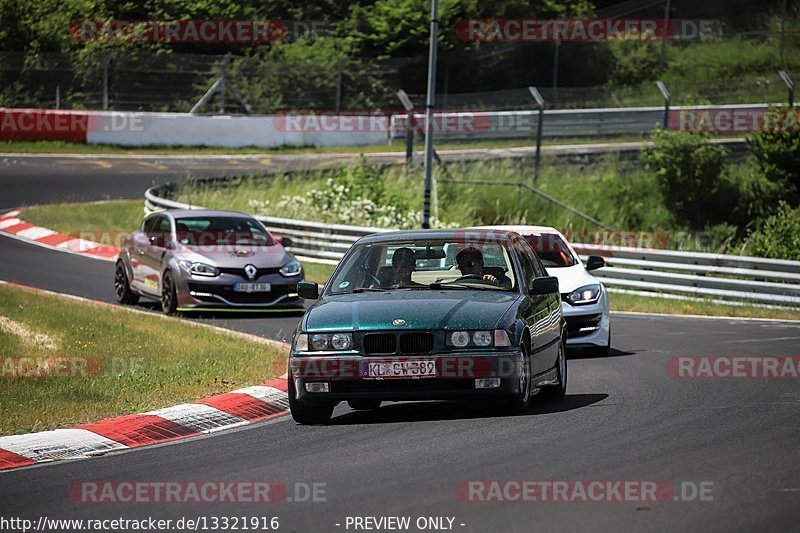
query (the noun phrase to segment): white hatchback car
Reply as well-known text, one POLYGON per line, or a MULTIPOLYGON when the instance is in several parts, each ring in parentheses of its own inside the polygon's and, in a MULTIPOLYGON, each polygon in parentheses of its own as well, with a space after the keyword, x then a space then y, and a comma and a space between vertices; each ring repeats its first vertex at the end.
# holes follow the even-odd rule
POLYGON ((566 320, 568 333, 567 346, 571 348, 582 348, 590 353, 598 355, 608 355, 611 344, 611 332, 608 296, 605 288, 601 282, 588 272, 605 266, 605 260, 599 256, 589 256, 585 267, 574 249, 563 235, 557 230, 551 227, 537 226, 486 226, 487 229, 497 229, 515 232, 523 236, 536 252, 549 275, 557 277, 559 281, 559 290, 561 294, 563 315, 566 320))

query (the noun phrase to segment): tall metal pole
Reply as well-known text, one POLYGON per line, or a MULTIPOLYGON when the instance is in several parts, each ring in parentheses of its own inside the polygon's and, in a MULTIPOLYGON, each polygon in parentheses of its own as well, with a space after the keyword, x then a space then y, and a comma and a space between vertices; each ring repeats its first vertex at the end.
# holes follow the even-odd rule
POLYGON ((433 135, 434 131, 433 116, 435 101, 436 65, 437 53, 438 11, 438 0, 432 0, 431 7, 430 39, 426 107, 426 125, 424 171, 425 172, 423 206, 423 218, 422 225, 424 229, 430 229, 430 220, 433 162, 433 135))
POLYGON ((670 35, 669 31, 669 27, 671 10, 671 0, 666 0, 666 4, 664 22, 665 26, 661 44, 659 64, 663 68, 666 62, 666 45, 667 39, 670 35))

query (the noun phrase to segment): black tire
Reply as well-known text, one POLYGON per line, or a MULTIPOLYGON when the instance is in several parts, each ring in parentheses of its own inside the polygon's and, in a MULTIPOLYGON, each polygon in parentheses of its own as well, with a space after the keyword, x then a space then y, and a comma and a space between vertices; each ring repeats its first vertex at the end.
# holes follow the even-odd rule
POLYGON ((556 384, 543 387, 540 394, 543 398, 551 400, 559 400, 564 398, 566 394, 568 377, 566 349, 565 342, 562 338, 559 344, 559 352, 555 367, 558 381, 556 384))
POLYGON ((332 415, 334 408, 334 404, 324 404, 310 405, 296 399, 296 394, 293 377, 289 373, 288 380, 288 393, 290 412, 292 417, 298 424, 305 425, 315 425, 324 424, 329 421, 332 415))
POLYGON ((599 357, 605 357, 609 355, 611 347, 611 330, 609 327, 608 341, 606 346, 601 346, 588 348, 585 350, 589 355, 599 357))
POLYGON ((169 271, 165 272, 162 280, 161 303, 163 314, 172 315, 177 312, 177 293, 172 275, 169 271))
POLYGON ((519 392, 510 398, 508 402, 508 410, 512 413, 524 413, 529 409, 532 402, 531 385, 530 358, 528 345, 523 341, 520 346, 520 353, 522 372, 518 375, 519 383, 519 392))
POLYGON ((352 400, 347 402, 351 409, 356 410, 375 410, 380 408, 382 402, 379 400, 352 400))
POLYGON ((139 300, 139 295, 131 290, 129 280, 126 269, 122 261, 116 263, 114 285, 116 297, 118 302, 124 305, 135 305, 139 300))

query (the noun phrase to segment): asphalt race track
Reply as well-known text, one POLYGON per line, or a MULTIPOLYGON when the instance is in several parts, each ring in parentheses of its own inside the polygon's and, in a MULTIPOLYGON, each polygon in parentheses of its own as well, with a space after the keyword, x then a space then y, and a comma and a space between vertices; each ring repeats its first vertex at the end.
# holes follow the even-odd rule
MULTIPOLYGON (((339 405, 329 426, 299 427, 287 416, 223 433, 79 461, 36 466, 0 474, 0 515, 33 518, 155 518, 257 516, 280 517, 279 531, 355 531, 346 527, 347 516, 411 516, 454 517, 454 531, 591 531, 613 529, 628 531, 798 531, 800 511, 800 381, 795 378, 690 379, 670 377, 667 366, 672 356, 800 356, 800 323, 614 314, 614 349, 608 358, 584 358, 578 353, 570 360, 568 397, 559 403, 539 402, 528 415, 503 416, 479 406, 439 403, 392 403, 371 414, 339 405), (88 480, 276 480, 286 484, 293 499, 295 484, 324 483, 324 501, 258 504, 86 504, 69 498, 71 483, 88 480), (462 501, 456 489, 467 480, 662 480, 675 486, 674 498, 649 503, 561 502, 484 503, 462 501), (702 500, 683 489, 702 483, 712 491, 702 500)), ((113 264, 44 249, 0 236, 0 279, 111 302, 113 264)), ((157 174, 149 171, 135 172, 135 163, 125 160, 131 171, 104 182, 101 173, 70 172, 61 162, 43 172, 0 169, 1 208, 44 201, 98 199, 98 195, 137 198, 157 174)), ((284 339, 299 319, 295 315, 246 318, 211 317, 201 320, 273 338, 284 339)))

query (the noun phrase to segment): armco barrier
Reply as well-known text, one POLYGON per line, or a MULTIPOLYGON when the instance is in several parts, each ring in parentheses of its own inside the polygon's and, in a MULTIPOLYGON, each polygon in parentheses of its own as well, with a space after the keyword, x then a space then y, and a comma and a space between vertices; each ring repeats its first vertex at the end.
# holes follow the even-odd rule
MULTIPOLYGON (((390 119, 383 115, 339 115, 333 114, 311 115, 308 121, 294 115, 250 116, 203 116, 184 113, 154 113, 95 111, 70 111, 0 108, 0 140, 58 140, 127 146, 168 145, 246 147, 380 145, 394 139, 405 138, 408 130, 406 114, 392 114, 390 119)), ((661 126, 664 119, 664 109, 660 107, 631 107, 544 111, 543 136, 553 138, 608 137, 625 135, 642 136, 661 126)), ((447 141, 531 138, 537 127, 538 111, 523 111, 435 113, 436 138, 447 141)), ((743 133, 756 129, 768 104, 743 104, 738 105, 674 107, 669 115, 668 128, 683 129, 690 126, 722 133, 743 133)), ((425 115, 415 114, 416 129, 420 130, 425 115)))
MULTIPOLYGON (((753 302, 761 304, 800 306, 800 261, 779 260, 755 257, 572 243, 574 247, 584 260, 590 254, 607 257, 609 266, 592 273, 608 287, 649 293, 653 295, 666 294, 703 297, 732 302, 753 302)), ((302 260, 335 264, 358 238, 369 234, 390 231, 386 229, 323 223, 274 217, 257 216, 268 228, 278 234, 291 237, 293 242, 289 250, 302 260)), ((166 209, 203 209, 200 207, 164 199, 167 186, 156 186, 145 192, 145 213, 166 209)))
MULTIPOLYGON (((642 136, 662 126, 664 119, 664 107, 631 107, 624 108, 571 109, 567 110, 545 110, 543 122, 543 136, 551 138, 605 137, 625 135, 642 136)), ((434 123, 439 126, 435 131, 436 139, 450 141, 526 138, 532 137, 538 126, 538 111, 526 111, 470 112, 434 113, 434 123)), ((700 127, 723 133, 744 133, 759 128, 758 118, 769 106, 765 104, 736 104, 711 106, 675 106, 669 114, 668 128, 674 130, 689 129, 700 127), (701 118, 709 119, 712 124, 705 125, 701 118)), ((408 116, 401 114, 392 115, 390 139, 401 139, 406 137, 408 116)), ((422 131, 425 118, 423 113, 414 113, 416 131, 422 131)))

